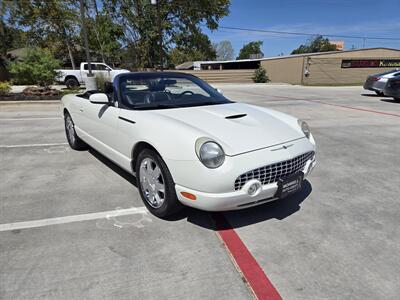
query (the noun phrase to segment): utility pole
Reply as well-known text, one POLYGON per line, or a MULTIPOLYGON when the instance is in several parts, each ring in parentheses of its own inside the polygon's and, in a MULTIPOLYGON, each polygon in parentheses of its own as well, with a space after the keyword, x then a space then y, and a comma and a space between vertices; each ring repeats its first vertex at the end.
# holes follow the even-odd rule
POLYGON ((84 0, 80 0, 80 4, 81 24, 81 29, 84 41, 86 56, 88 67, 88 71, 87 80, 85 81, 86 89, 87 90, 97 90, 97 87, 95 79, 92 70, 89 48, 87 30, 85 18, 85 13, 84 0))
POLYGON ((161 21, 160 10, 160 3, 159 5, 160 0, 151 0, 151 4, 154 5, 156 5, 157 14, 157 18, 159 34, 159 46, 160 64, 160 68, 162 72, 163 70, 163 47, 163 33, 161 21))

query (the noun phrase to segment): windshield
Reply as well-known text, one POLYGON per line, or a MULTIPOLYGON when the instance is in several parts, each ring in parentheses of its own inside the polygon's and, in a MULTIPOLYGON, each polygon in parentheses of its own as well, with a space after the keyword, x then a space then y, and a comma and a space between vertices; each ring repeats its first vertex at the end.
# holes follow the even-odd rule
POLYGON ((194 76, 186 74, 170 74, 160 73, 127 74, 121 77, 119 82, 120 88, 120 97, 123 105, 132 109, 159 109, 184 107, 230 103, 230 101, 220 94, 216 90, 206 83, 194 76))

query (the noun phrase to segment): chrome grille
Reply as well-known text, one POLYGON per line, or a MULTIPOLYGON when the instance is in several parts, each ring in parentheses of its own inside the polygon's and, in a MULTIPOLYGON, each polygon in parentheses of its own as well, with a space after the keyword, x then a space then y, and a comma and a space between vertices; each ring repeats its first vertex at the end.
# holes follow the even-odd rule
POLYGON ((251 170, 239 176, 235 181, 234 187, 236 191, 237 190, 241 189, 248 181, 253 179, 257 179, 264 185, 276 182, 281 178, 294 174, 302 170, 306 164, 307 160, 311 159, 314 155, 313 151, 301 155, 289 160, 283 161, 251 170))

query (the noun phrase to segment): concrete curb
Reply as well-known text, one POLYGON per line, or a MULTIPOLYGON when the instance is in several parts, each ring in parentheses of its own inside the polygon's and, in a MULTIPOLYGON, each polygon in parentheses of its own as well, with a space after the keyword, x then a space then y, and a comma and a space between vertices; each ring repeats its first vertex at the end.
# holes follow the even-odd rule
POLYGON ((27 104, 57 104, 61 102, 61 100, 20 100, 22 101, 14 100, 0 100, 0 105, 4 105, 27 104))

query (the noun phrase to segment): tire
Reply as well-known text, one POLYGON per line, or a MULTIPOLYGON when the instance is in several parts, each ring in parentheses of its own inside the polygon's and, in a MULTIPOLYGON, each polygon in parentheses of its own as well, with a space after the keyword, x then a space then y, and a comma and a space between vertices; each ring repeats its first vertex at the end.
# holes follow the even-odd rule
POLYGON ((71 77, 65 80, 65 84, 67 87, 68 88, 74 88, 79 87, 79 85, 80 85, 78 81, 75 77, 71 77))
POLYGON ((394 100, 398 102, 400 102, 400 98, 398 97, 394 97, 394 100))
POLYGON ((65 113, 64 116, 64 120, 66 136, 70 147, 75 150, 84 150, 88 149, 88 148, 87 144, 80 139, 77 135, 75 130, 74 123, 69 113, 65 113))
POLYGON ((143 202, 149 211, 154 215, 158 217, 163 218, 173 215, 182 209, 182 205, 177 198, 175 188, 175 184, 171 175, 165 163, 159 155, 154 151, 150 149, 144 149, 138 156, 135 167, 138 189, 143 202))
POLYGON ((375 91, 375 93, 379 96, 384 96, 384 93, 381 91, 375 91))

